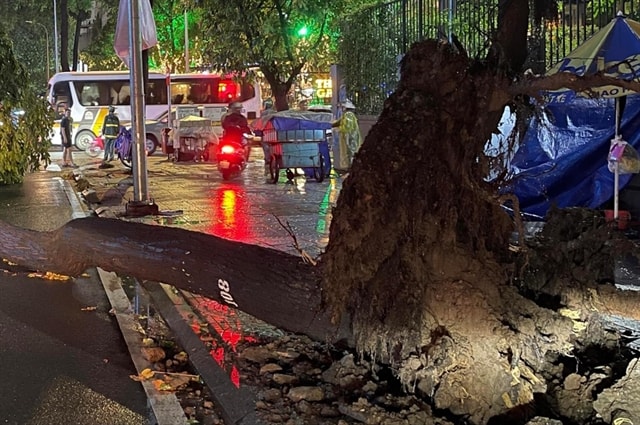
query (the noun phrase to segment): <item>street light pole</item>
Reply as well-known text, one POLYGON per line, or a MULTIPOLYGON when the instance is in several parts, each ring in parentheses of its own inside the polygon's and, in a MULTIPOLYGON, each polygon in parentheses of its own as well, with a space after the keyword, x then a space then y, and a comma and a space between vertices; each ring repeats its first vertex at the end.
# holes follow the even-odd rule
POLYGON ((42 27, 43 28, 46 42, 46 50, 47 68, 46 72, 47 76, 47 83, 49 82, 50 76, 50 52, 49 41, 48 30, 43 24, 29 20, 27 20, 26 23, 34 25, 38 25, 42 27))
POLYGON ((59 61, 58 38, 57 15, 57 4, 56 0, 53 0, 53 6, 54 28, 54 49, 55 67, 54 74, 58 72, 59 70, 59 61))

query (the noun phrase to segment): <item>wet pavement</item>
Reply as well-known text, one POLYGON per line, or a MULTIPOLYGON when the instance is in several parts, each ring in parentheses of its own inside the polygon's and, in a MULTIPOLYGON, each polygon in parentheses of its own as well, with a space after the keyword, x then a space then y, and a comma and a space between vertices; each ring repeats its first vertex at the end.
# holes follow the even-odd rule
MULTIPOLYGON (((147 184, 149 196, 158 206, 162 215, 141 219, 146 222, 179 227, 246 243, 269 247, 294 253, 293 239, 283 226, 289 225, 300 247, 313 256, 319 255, 327 244, 332 209, 337 199, 343 178, 335 173, 320 183, 300 175, 288 183, 283 170, 278 184, 268 183, 265 175, 264 160, 261 147, 254 147, 246 170, 236 179, 224 181, 213 163, 172 162, 160 153, 147 158, 147 184)), ((103 202, 92 205, 97 208, 107 206, 116 213, 124 213, 125 203, 134 199, 132 176, 124 174, 125 168, 117 162, 113 162, 114 168, 105 170, 98 169, 99 159, 89 158, 83 153, 76 152, 75 161, 81 166, 79 170, 92 184, 103 202)))
MULTIPOLYGON (((140 385, 128 377, 136 372, 119 330, 108 313, 111 307, 97 278, 95 269, 78 278, 70 280, 57 280, 47 279, 38 274, 12 273, 5 263, 0 274, 0 372, 2 388, 0 392, 0 423, 15 425, 120 424, 125 425, 151 424, 155 422, 145 394, 140 385)), ((35 173, 28 175, 25 184, 0 186, 0 219, 21 227, 42 231, 55 229, 73 218, 80 203, 72 192, 71 202, 75 202, 75 211, 68 197, 69 185, 53 173, 35 173)))

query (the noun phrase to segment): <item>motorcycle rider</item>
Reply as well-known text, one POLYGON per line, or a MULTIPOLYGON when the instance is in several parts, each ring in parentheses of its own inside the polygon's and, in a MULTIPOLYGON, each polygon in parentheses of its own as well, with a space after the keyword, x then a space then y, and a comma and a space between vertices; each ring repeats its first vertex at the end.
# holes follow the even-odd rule
POLYGON ((243 134, 252 134, 251 130, 249 126, 247 118, 242 113, 242 103, 238 102, 233 102, 229 104, 228 111, 223 117, 221 121, 223 132, 222 141, 227 140, 238 143, 244 146, 247 158, 249 153, 249 147, 246 140, 243 136, 243 134))

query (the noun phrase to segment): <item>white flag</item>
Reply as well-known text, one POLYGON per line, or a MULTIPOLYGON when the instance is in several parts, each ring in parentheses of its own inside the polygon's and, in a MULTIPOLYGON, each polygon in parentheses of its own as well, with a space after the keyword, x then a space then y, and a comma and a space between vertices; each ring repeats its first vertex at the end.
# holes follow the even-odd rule
MULTIPOLYGON (((129 40, 130 16, 129 18, 130 4, 131 0, 120 0, 114 42, 114 48, 117 56, 121 58, 125 64, 129 67, 130 59, 129 55, 131 50, 129 40)), ((157 45, 157 32, 152 9, 149 0, 137 0, 139 8, 140 28, 140 32, 142 47, 143 51, 157 45)))

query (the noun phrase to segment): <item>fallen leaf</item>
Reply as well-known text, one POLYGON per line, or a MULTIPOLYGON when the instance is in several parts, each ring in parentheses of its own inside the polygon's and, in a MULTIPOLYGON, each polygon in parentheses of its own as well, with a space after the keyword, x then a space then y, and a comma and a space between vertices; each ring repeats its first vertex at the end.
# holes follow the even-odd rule
POLYGON ((153 384, 157 391, 172 391, 173 389, 171 385, 167 383, 163 380, 158 379, 153 381, 153 384))
POLYGON ((69 276, 58 274, 51 272, 47 272, 43 274, 41 273, 30 273, 26 276, 33 278, 40 278, 49 280, 53 280, 66 281, 71 279, 71 277, 69 276))
POLYGON ((145 368, 140 374, 140 376, 144 377, 146 379, 150 379, 154 377, 155 376, 155 372, 152 370, 148 368, 145 368))
POLYGON ((146 368, 137 375, 130 375, 130 378, 134 380, 135 381, 140 382, 145 381, 151 379, 155 376, 155 372, 152 370, 148 368, 146 368))

